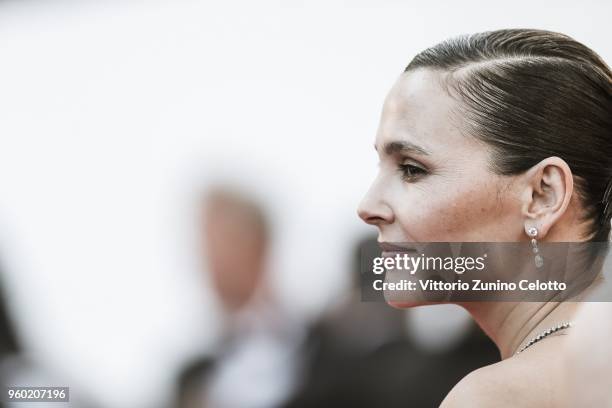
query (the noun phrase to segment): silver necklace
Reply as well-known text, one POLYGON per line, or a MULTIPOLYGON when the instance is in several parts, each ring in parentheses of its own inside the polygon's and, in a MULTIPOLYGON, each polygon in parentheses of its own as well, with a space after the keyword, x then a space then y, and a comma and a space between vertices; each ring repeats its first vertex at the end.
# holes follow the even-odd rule
POLYGON ((519 354, 534 344, 540 341, 550 335, 556 332, 567 329, 573 326, 573 322, 566 322, 558 324, 557 326, 548 329, 542 332, 533 338, 526 344, 514 354, 519 354))

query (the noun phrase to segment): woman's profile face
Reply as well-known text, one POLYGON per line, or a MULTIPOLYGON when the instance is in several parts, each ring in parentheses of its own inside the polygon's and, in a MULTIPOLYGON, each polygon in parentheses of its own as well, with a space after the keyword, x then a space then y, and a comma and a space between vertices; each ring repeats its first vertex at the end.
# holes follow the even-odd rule
POLYGON ((513 182, 514 178, 496 175, 489 168, 490 148, 472 136, 462 133, 459 127, 462 120, 457 101, 440 85, 444 74, 431 70, 421 69, 402 74, 389 93, 385 101, 375 142, 375 147, 380 160, 378 174, 359 207, 359 215, 365 222, 378 226, 380 242, 453 242, 518 241, 524 232, 519 193, 513 182))

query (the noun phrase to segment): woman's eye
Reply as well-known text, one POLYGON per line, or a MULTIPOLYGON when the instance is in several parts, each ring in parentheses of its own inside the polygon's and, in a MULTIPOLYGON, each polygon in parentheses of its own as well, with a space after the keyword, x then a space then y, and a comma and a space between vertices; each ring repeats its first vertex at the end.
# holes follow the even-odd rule
POLYGON ((413 179, 426 173, 427 172, 423 169, 414 165, 408 164, 401 164, 400 166, 399 164, 399 169, 402 174, 402 178, 406 180, 413 180, 413 179))

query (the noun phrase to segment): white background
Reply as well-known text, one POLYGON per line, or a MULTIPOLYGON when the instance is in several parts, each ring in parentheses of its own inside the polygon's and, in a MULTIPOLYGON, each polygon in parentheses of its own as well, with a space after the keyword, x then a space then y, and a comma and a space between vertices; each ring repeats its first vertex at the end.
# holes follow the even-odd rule
POLYGON ((162 407, 169 397, 177 368, 190 356, 209 347, 218 329, 216 303, 207 286, 197 248, 194 203, 202 186, 220 176, 248 187, 267 204, 276 225, 274 276, 288 306, 305 316, 312 316, 329 304, 347 283, 348 254, 355 240, 367 230, 355 216, 356 205, 375 173, 377 160, 372 145, 383 97, 390 86, 417 51, 455 34, 510 27, 532 27, 561 31, 592 47, 608 62, 612 61, 609 1, 460 1, 454 2, 349 1, 141 1, 22 1, 0 2, 0 256, 19 333, 30 351, 74 389, 83 389, 109 407, 162 407))

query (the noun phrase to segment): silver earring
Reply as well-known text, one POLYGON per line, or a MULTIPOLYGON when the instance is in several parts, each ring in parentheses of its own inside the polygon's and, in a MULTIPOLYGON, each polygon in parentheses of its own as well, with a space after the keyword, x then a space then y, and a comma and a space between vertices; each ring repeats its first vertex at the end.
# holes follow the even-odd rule
POLYGON ((531 242, 532 250, 535 255, 534 260, 536 268, 540 268, 544 265, 544 260, 542 256, 540 255, 538 245, 537 239, 536 239, 538 235, 538 229, 535 227, 530 227, 527 232, 528 236, 531 237, 531 242))

